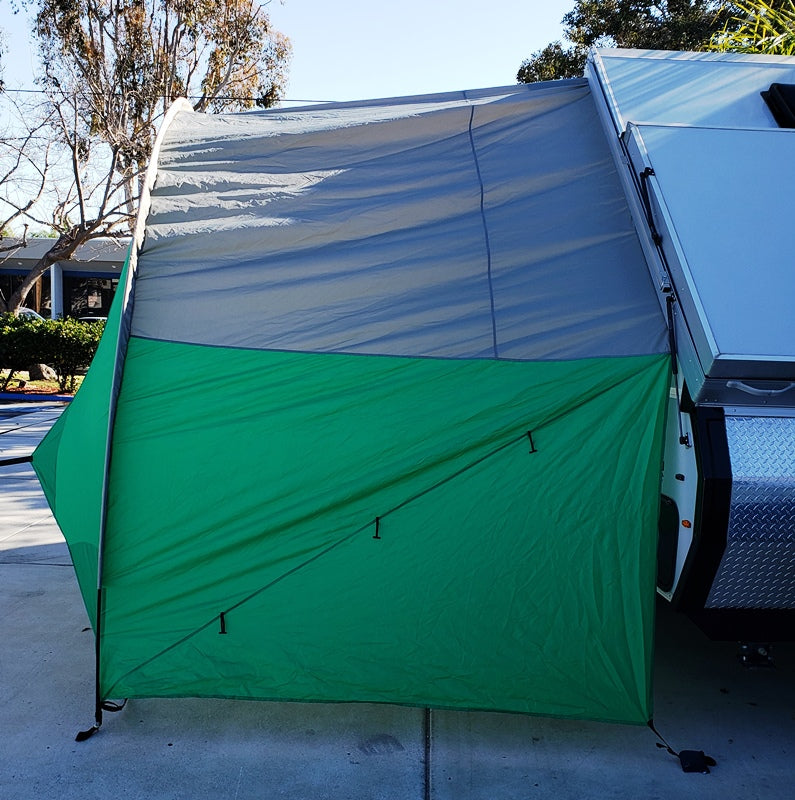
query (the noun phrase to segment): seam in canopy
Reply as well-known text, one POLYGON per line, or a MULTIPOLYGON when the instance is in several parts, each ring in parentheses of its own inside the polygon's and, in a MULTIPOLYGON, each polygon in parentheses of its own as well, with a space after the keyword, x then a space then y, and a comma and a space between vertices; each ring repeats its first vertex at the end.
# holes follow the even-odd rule
POLYGON ((483 226, 487 265, 487 276, 489 291, 490 309, 492 328, 492 338, 494 359, 499 358, 498 353, 494 296, 492 280, 492 261, 489 232, 485 211, 485 190, 474 140, 473 127, 475 108, 474 103, 470 108, 470 116, 468 126, 468 135, 479 186, 480 196, 480 214, 483 226))
MULTIPOLYGON (((374 520, 370 519, 366 523, 327 546, 304 561, 283 573, 211 618, 197 628, 129 670, 114 683, 107 691, 112 692, 116 684, 152 662, 183 644, 213 625, 221 623, 220 632, 226 634, 226 619, 230 613, 246 604, 256 597, 298 572, 362 533, 373 528, 374 520)), ((524 430, 521 434, 508 440, 447 476, 402 501, 375 518, 379 521, 464 474, 478 465, 511 447, 529 438, 532 448, 528 454, 534 454, 538 452, 533 442, 531 430, 524 430)))

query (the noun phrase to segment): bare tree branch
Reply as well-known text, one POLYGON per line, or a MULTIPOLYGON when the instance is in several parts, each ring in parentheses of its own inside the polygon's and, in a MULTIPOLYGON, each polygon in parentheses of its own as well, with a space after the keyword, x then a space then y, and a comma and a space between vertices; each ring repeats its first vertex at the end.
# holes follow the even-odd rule
POLYGON ((289 40, 272 30, 261 0, 81 0, 80 4, 58 0, 31 0, 37 9, 36 34, 40 44, 42 71, 39 79, 48 99, 35 118, 42 120, 40 129, 27 128, 17 151, 0 135, 0 174, 8 176, 0 193, 0 209, 8 209, 3 227, 25 223, 45 227, 57 235, 51 248, 37 263, 6 305, 12 311, 22 304, 31 285, 51 264, 69 259, 87 240, 131 230, 141 191, 141 180, 151 154, 157 122, 177 96, 202 95, 195 107, 217 111, 252 107, 255 98, 276 100, 284 84, 290 53, 289 40), (9 187, 25 174, 24 200, 9 187))

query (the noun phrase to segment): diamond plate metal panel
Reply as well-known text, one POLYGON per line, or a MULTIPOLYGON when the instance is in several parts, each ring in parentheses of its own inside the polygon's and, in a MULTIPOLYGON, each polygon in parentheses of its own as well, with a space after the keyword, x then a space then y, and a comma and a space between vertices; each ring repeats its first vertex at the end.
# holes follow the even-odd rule
POLYGON ((726 416, 726 429, 732 472, 731 504, 726 549, 706 603, 707 608, 773 609, 795 608, 795 418, 781 417, 732 417, 726 416))

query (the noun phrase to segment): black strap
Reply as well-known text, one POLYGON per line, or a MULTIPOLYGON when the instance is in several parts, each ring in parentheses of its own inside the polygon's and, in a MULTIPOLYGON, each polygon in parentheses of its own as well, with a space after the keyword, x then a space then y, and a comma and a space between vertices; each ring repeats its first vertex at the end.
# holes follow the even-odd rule
POLYGON ((666 296, 666 312, 668 328, 669 347, 672 358, 672 372, 674 376, 678 375, 677 348, 677 344, 675 328, 674 305, 676 298, 672 293, 666 296))
MULTIPOLYGON (((126 697, 121 703, 107 700, 102 701, 99 705, 100 709, 111 713, 115 713, 124 709, 128 701, 126 697)), ((88 729, 78 732, 75 737, 75 741, 82 742, 90 738, 99 731, 102 724, 100 719, 88 729)))
POLYGON ((647 167, 639 174, 641 185, 641 194, 644 205, 647 221, 653 242, 659 247, 662 242, 662 238, 656 228, 653 217, 648 182, 649 177, 655 175, 654 171, 651 167, 647 167))
POLYGON ((27 456, 5 459, 0 459, 0 467, 28 463, 32 463, 32 455, 27 456))
POLYGON ((671 357, 671 364, 674 386, 676 395, 678 428, 679 428, 679 443, 690 448, 690 442, 689 435, 684 432, 682 417, 681 401, 678 377, 678 352, 675 326, 674 305, 677 300, 675 294, 668 294, 666 297, 667 321, 668 325, 669 345, 671 357))
POLYGON ((673 749, 655 727, 653 719, 649 719, 648 726, 660 741, 657 743, 657 747, 664 749, 673 756, 678 758, 679 754, 673 749))

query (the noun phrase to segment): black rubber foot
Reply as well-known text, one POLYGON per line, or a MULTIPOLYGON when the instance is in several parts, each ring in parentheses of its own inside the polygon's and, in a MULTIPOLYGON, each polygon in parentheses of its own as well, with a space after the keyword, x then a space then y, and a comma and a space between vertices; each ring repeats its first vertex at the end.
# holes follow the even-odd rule
POLYGON ((85 741, 90 738, 99 730, 99 726, 95 724, 90 728, 86 730, 78 732, 75 737, 75 741, 81 742, 85 741))
POLYGON ((679 757, 683 772, 688 773, 695 773, 710 774, 710 766, 716 766, 716 761, 702 751, 687 750, 683 750, 679 752, 679 757))

